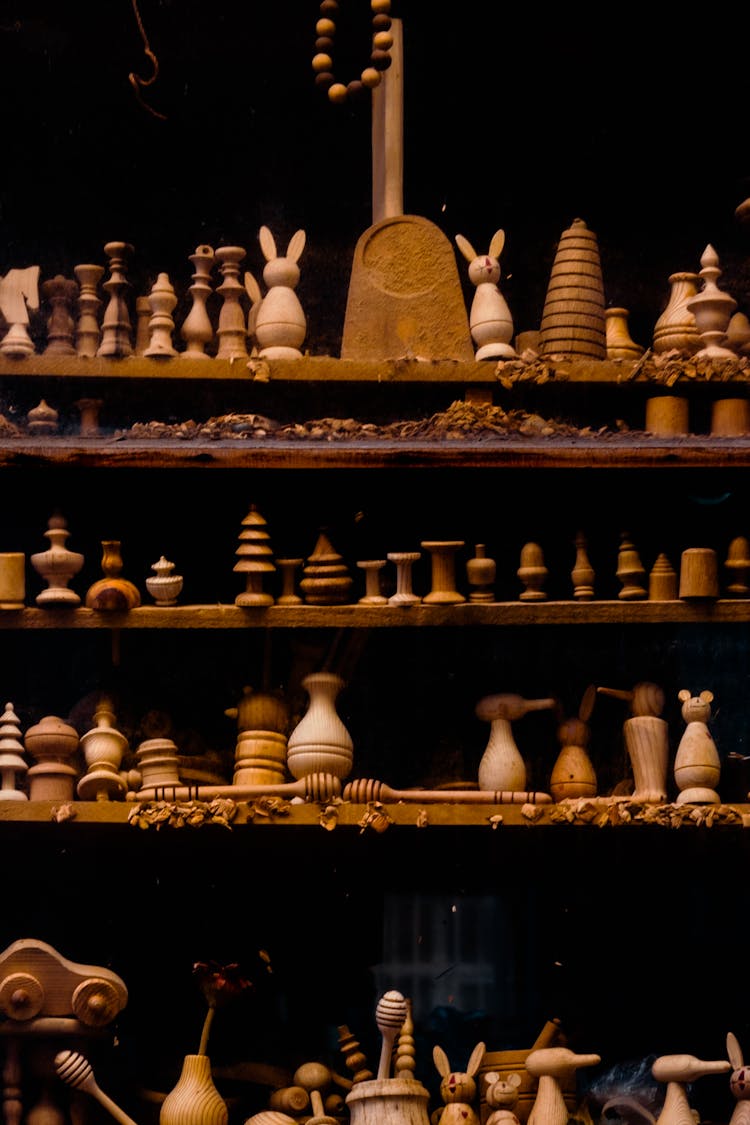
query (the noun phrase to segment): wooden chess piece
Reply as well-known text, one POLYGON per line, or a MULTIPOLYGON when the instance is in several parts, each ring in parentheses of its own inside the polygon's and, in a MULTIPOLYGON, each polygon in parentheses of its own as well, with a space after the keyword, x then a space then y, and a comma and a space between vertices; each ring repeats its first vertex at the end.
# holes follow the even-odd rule
POLYGON ((692 272, 676 272, 669 276, 670 291, 667 305, 657 320, 654 329, 652 347, 654 353, 659 354, 673 350, 683 351, 693 355, 701 346, 701 338, 695 323, 695 318, 687 304, 698 293, 699 274, 692 272))
POLYGON ((104 313, 101 330, 101 339, 97 352, 97 357, 123 358, 132 355, 131 323, 127 300, 127 295, 130 285, 127 275, 128 260, 133 253, 133 246, 125 242, 114 241, 106 243, 103 249, 109 258, 109 276, 102 286, 108 294, 108 300, 104 313))
POLYGON ((37 723, 27 729, 24 736, 24 747, 35 763, 28 769, 29 797, 31 801, 48 800, 66 803, 73 800, 75 779, 79 773, 72 762, 79 746, 79 736, 76 728, 56 716, 45 716, 37 723))
POLYGON ((267 226, 261 226, 259 234, 260 246, 266 261, 263 271, 263 279, 267 287, 267 291, 256 314, 254 328, 260 356, 264 358, 298 358, 302 356, 301 348, 306 332, 306 318, 301 304, 295 290, 300 278, 300 270, 297 264, 305 245, 306 237, 304 230, 297 230, 291 238, 284 256, 278 255, 274 237, 267 226))
POLYGON ((74 267, 74 273, 79 285, 78 303, 78 316, 75 337, 77 355, 82 358, 95 358, 101 339, 101 332, 99 324, 99 312, 102 302, 97 291, 104 273, 104 267, 98 264, 82 264, 74 267))
POLYGON ((36 604, 40 606, 50 605, 57 606, 79 606, 81 599, 76 592, 68 588, 68 584, 82 568, 84 561, 84 555, 67 549, 66 544, 70 534, 65 520, 60 514, 55 514, 48 520, 48 529, 44 534, 50 545, 45 551, 31 555, 30 562, 35 571, 46 581, 47 587, 36 596, 36 604))
POLYGON ((365 594, 359 598, 359 604, 368 605, 388 605, 388 599, 381 593, 381 572, 386 564, 386 560, 361 560, 356 563, 358 568, 364 571, 365 577, 365 594))
POLYGON ((302 604, 303 598, 295 592, 295 575, 305 560, 301 558, 276 559, 276 565, 281 575, 281 591, 276 600, 276 604, 289 606, 302 604))
POLYGON ((476 347, 475 356, 477 360, 514 358, 516 353, 511 343, 514 327, 509 307, 498 285, 502 274, 499 258, 505 244, 505 232, 500 228, 491 238, 488 254, 477 254, 470 242, 461 233, 454 236, 457 246, 469 264, 468 275, 470 283, 475 287, 469 317, 471 335, 476 347))
POLYGON ((8 326, 5 334, 0 342, 0 353, 15 359, 22 359, 34 354, 34 346, 28 328, 30 322, 29 311, 37 311, 39 307, 39 293, 38 282, 40 270, 39 265, 20 269, 10 269, 0 280, 0 312, 8 326))
POLYGON ((597 691, 604 695, 624 700, 630 704, 631 716, 623 723, 623 737, 634 775, 633 800, 656 804, 664 803, 667 798, 667 776, 669 753, 669 735, 667 721, 660 717, 664 706, 664 692, 659 686, 648 681, 643 681, 636 684, 631 691, 598 687, 597 691))
POLYGON ((181 327, 181 335, 186 344, 185 350, 181 353, 184 358, 210 358, 205 348, 213 341, 213 327, 207 309, 207 301, 212 294, 211 273, 216 260, 212 246, 201 244, 189 257, 194 269, 190 290, 191 308, 181 327))
POLYGON ((345 684, 344 679, 333 672, 321 671, 308 674, 302 681, 302 686, 308 695, 308 704, 305 712, 289 736, 287 746, 287 764, 291 776, 298 780, 313 774, 326 773, 343 780, 350 774, 353 762, 353 743, 350 733, 338 713, 336 701, 345 684))
POLYGON ((25 801, 29 799, 20 785, 28 770, 28 765, 23 756, 24 748, 21 735, 21 725, 12 703, 7 702, 3 713, 0 717, 0 801, 25 801))
POLYGON ((42 398, 38 405, 30 410, 27 415, 27 425, 28 433, 33 437, 52 435, 58 433, 59 412, 52 407, 42 398))
POLYGON ((541 546, 530 541, 522 547, 517 575, 525 587, 519 595, 519 600, 537 602, 547 600, 547 595, 543 587, 548 575, 548 571, 544 563, 544 558, 541 546))
POLYGON ((80 742, 87 768, 77 784, 77 795, 82 800, 114 800, 123 798, 128 785, 120 770, 123 756, 128 748, 128 739, 114 727, 115 716, 111 701, 108 697, 102 695, 97 704, 94 715, 95 726, 81 736, 80 742))
POLYGON ((440 1121, 445 1125, 479 1125, 479 1117, 474 1107, 477 1091, 476 1075, 482 1062, 486 1050, 484 1042, 478 1042, 473 1049, 465 1070, 452 1070, 448 1057, 443 1048, 436 1044, 433 1048, 433 1059, 437 1070, 441 1078, 440 1094, 445 1106, 440 1114, 440 1121))
POLYGON ((567 798, 594 797, 597 792, 597 779, 595 770, 587 749, 590 741, 590 729, 588 724, 592 713, 596 697, 596 685, 589 685, 583 695, 576 718, 563 719, 558 726, 557 735, 561 748, 553 767, 550 779, 550 792, 556 802, 567 798))
POLYGON ((389 604, 396 606, 409 606, 421 602, 421 597, 414 593, 412 581, 412 567, 421 557, 421 552, 391 552, 387 554, 387 559, 396 565, 396 592, 389 597, 389 604))
POLYGON ((618 562, 616 574, 622 586, 618 594, 619 599, 628 601, 643 599, 647 597, 646 582, 646 572, 643 566, 638 552, 628 532, 621 533, 618 555, 618 562))
POLYGON ((335 605, 348 603, 353 585, 353 579, 341 555, 335 550, 326 532, 322 530, 318 535, 313 551, 306 561, 303 570, 303 577, 299 584, 300 593, 308 605, 335 605))
POLYGON ((73 313, 78 292, 78 282, 58 274, 41 285, 41 294, 50 307, 47 322, 47 344, 44 350, 45 355, 73 355, 77 353, 74 345, 75 323, 73 313))
POLYGON ((234 573, 245 573, 246 589, 235 598, 235 605, 251 607, 272 605, 274 600, 272 595, 263 589, 264 576, 276 570, 266 521, 253 503, 242 523, 242 530, 239 537, 240 544, 235 554, 239 558, 233 569, 234 573))
POLYGON ((597 1054, 580 1054, 561 1046, 543 1048, 531 1051, 525 1060, 526 1071, 538 1080, 537 1092, 528 1120, 528 1125, 568 1125, 570 1113, 565 1101, 562 1086, 563 1082, 580 1068, 598 1065, 601 1061, 601 1056, 597 1054))
POLYGON ((421 541, 422 549, 429 552, 431 560, 431 590, 423 598, 423 604, 438 604, 442 605, 463 603, 467 600, 456 588, 456 573, 455 556, 465 545, 463 541, 421 541))
POLYGON ((470 590, 469 603, 485 603, 494 602, 495 598, 494 587, 497 569, 496 561, 488 556, 485 544, 476 544, 474 550, 474 556, 466 561, 466 575, 470 590))
POLYGON ((659 1056, 651 1066, 651 1074, 657 1082, 666 1083, 667 1087, 661 1110, 656 1120, 656 1125, 683 1125, 695 1119, 688 1100, 687 1087, 692 1085, 699 1078, 713 1074, 726 1073, 732 1069, 732 1064, 727 1060, 705 1061, 688 1054, 659 1056))
POLYGON ((676 803, 714 804, 721 802, 716 788, 720 777, 721 765, 718 752, 708 726, 711 713, 712 691, 703 691, 697 696, 692 696, 689 690, 683 689, 677 695, 682 704, 681 715, 687 725, 678 745, 674 765, 674 776, 679 792, 676 803))
POLYGON ((167 273, 160 272, 150 291, 149 302, 151 313, 149 324, 150 343, 143 355, 150 358, 174 358, 178 353, 172 342, 172 336, 175 326, 172 314, 177 302, 177 297, 167 273))
POLYGON ((163 555, 150 567, 154 572, 153 576, 147 577, 145 581, 146 588, 157 606, 169 606, 176 605, 183 586, 183 579, 182 575, 175 573, 175 564, 167 559, 163 555))
POLYGON ((595 573, 588 556, 586 535, 580 530, 575 537, 575 547, 576 551, 574 565, 571 571, 571 580, 573 584, 573 596, 576 601, 591 601, 594 597, 594 589, 595 573))
POLYGON ((351 1076, 351 1080, 353 1084, 364 1081, 370 1081, 373 1077, 373 1072, 367 1067, 367 1057, 360 1048, 360 1043, 353 1035, 347 1025, 339 1025, 338 1030, 338 1042, 339 1048, 344 1058, 345 1065, 351 1076))
POLYGON ((552 698, 529 700, 512 693, 485 696, 476 704, 475 713, 478 718, 491 724, 490 737, 479 763, 478 776, 479 788, 483 790, 525 791, 527 787, 527 772, 525 763, 513 736, 511 723, 534 711, 554 709, 558 702, 552 698))
POLYGON ((728 574, 729 581, 726 587, 727 596, 735 598, 744 598, 750 596, 750 540, 743 536, 737 536, 730 542, 724 566, 728 574))
POLYGON ((699 292, 687 302, 687 308, 693 314, 702 345, 695 358, 719 359, 736 358, 734 353, 726 344, 729 321, 738 304, 730 294, 720 289, 717 283, 722 271, 719 267, 719 258, 714 248, 709 244, 702 254, 700 276, 703 280, 703 285, 699 292))
POLYGON ((151 301, 148 295, 137 296, 135 303, 136 323, 134 354, 143 356, 148 349, 150 341, 150 324, 152 313, 151 301))
POLYGON ((96 438, 100 435, 99 420, 100 411, 103 404, 101 399, 90 397, 84 397, 76 401, 75 405, 80 413, 80 424, 79 435, 83 438, 96 438))
POLYGON ((140 593, 134 584, 121 576, 123 565, 121 542, 117 540, 103 540, 102 544, 102 557, 101 564, 104 577, 93 584, 86 593, 85 602, 86 607, 100 611, 127 611, 140 605, 141 601, 140 593))
POLYGON ((239 279, 240 265, 246 255, 246 249, 236 246, 223 246, 215 250, 215 258, 219 264, 222 280, 216 291, 222 299, 217 330, 218 345, 216 358, 232 360, 248 358, 245 316, 240 299, 245 291, 239 279))

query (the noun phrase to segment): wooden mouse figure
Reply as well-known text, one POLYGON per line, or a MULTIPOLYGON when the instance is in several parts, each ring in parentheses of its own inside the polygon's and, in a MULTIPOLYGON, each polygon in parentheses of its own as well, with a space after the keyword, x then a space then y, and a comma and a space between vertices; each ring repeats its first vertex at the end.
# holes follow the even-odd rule
POLYGON ((492 236, 488 255, 477 254, 470 242, 461 233, 455 236, 456 245, 469 263, 468 277, 476 289, 470 311, 470 331, 477 348, 475 355, 477 359, 506 359, 516 357, 517 353, 510 344, 513 334, 513 320, 508 306, 498 286, 501 275, 499 258, 505 243, 505 233, 501 228, 492 236))
POLYGON ((690 691, 683 689, 677 695, 682 704, 681 715, 687 725, 677 748, 674 765, 674 776, 679 792, 675 803, 715 804, 721 802, 716 789, 720 776, 720 758, 708 725, 711 714, 712 691, 702 691, 698 696, 692 696, 690 691))
POLYGON ((477 1088, 475 1077, 485 1053, 485 1044, 481 1041, 473 1049, 465 1071, 452 1071, 445 1051, 436 1044, 433 1049, 433 1057, 436 1068, 441 1076, 440 1093, 445 1104, 439 1115, 440 1125, 479 1125, 479 1118, 472 1104, 476 1096, 477 1088))
POLYGON ((744 1066, 743 1052, 735 1035, 730 1032, 727 1036, 727 1054, 733 1070, 730 1076, 730 1091, 736 1099, 736 1103, 728 1125, 750 1125, 750 1066, 744 1066))
POLYGON ((303 309, 295 290, 300 278, 300 271, 297 263, 305 246, 306 236, 304 230, 298 230, 291 238, 285 256, 278 256, 274 238, 269 228, 262 225, 259 234, 259 240, 266 262, 262 276, 268 290, 261 302, 255 318, 255 336, 259 349, 259 356, 266 358, 301 358, 300 348, 305 338, 307 325, 303 309))
POLYGON ((519 1089, 522 1079, 519 1073, 512 1072, 502 1079, 500 1073, 495 1071, 484 1074, 483 1079, 485 1088, 484 1095, 486 1104, 491 1111, 486 1118, 485 1125, 521 1125, 515 1113, 513 1107, 517 1104, 519 1089))

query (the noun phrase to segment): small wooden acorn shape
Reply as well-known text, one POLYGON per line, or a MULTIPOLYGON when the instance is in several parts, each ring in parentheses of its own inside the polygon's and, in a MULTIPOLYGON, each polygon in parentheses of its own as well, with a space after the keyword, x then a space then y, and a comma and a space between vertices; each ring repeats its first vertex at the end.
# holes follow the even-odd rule
POLYGON ((452 1071, 445 1051, 438 1045, 433 1046, 433 1059, 437 1070, 441 1077, 440 1094, 445 1104, 440 1116, 441 1125, 479 1125, 479 1118, 473 1106, 477 1091, 476 1075, 482 1062, 485 1052, 485 1044, 479 1041, 474 1048, 464 1071, 452 1071))
POLYGON ((526 1071, 538 1080, 538 1089, 528 1120, 528 1125, 567 1125, 570 1116, 570 1112, 565 1102, 561 1082, 582 1067, 599 1065, 601 1058, 598 1054, 577 1054, 565 1046, 533 1049, 526 1059, 526 1071))
POLYGON ((475 713, 478 719, 491 722, 490 737, 479 764, 478 776, 479 788, 485 790, 525 791, 527 787, 527 775, 526 766, 513 737, 511 723, 531 712, 556 707, 557 701, 552 698, 528 700, 514 693, 487 695, 476 704, 475 713))
POLYGON ((714 697, 711 691, 703 691, 697 696, 693 696, 686 688, 677 693, 682 704, 681 715, 687 725, 677 749, 674 766, 675 781, 680 791, 677 800, 678 804, 687 803, 710 804, 719 803, 720 798, 716 790, 720 776, 720 758, 708 725, 711 714, 711 703, 714 697))
POLYGON ((287 248, 286 256, 278 256, 274 238, 268 226, 261 226, 259 234, 260 247, 267 261, 263 271, 263 280, 268 288, 255 317, 255 335, 259 349, 259 356, 266 358, 300 358, 302 354, 300 349, 306 334, 306 318, 301 304, 295 290, 300 278, 300 271, 297 263, 304 249, 306 237, 304 230, 298 230, 291 238, 287 248))
POLYGON ((594 705, 597 693, 595 685, 589 685, 584 693, 579 709, 577 718, 564 719, 558 727, 557 735, 561 748, 552 770, 550 781, 550 792, 556 802, 566 798, 589 797, 595 796, 597 791, 597 780, 594 768, 587 751, 590 735, 588 724, 594 705))
POLYGON ((730 1090, 737 1101, 729 1121, 729 1125, 750 1125, 750 1067, 745 1066, 742 1049, 735 1035, 729 1031, 726 1041, 728 1058, 733 1068, 730 1078, 730 1090))
POLYGON ((522 1080, 521 1075, 515 1072, 510 1072, 504 1079, 498 1071, 489 1071, 482 1076, 485 1086, 484 1100, 490 1111, 486 1118, 484 1125, 520 1125, 519 1119, 513 1109, 518 1101, 518 1095, 522 1080))
POLYGON ((469 265, 468 276, 475 289, 470 311, 470 333, 477 347, 475 355, 477 359, 502 359, 513 358, 517 354, 510 342, 513 336, 513 321, 508 305, 498 286, 501 276, 500 258, 505 242, 505 232, 501 229, 496 231, 491 240, 488 255, 477 254, 470 242, 461 233, 455 236, 456 244, 469 265))
POLYGON ((696 1080, 707 1075, 725 1073, 733 1068, 729 1060, 704 1061, 690 1054, 662 1055, 654 1061, 651 1070, 656 1081, 666 1083, 667 1087, 664 1103, 657 1119, 657 1125, 692 1125, 695 1119, 688 1100, 686 1087, 696 1080))

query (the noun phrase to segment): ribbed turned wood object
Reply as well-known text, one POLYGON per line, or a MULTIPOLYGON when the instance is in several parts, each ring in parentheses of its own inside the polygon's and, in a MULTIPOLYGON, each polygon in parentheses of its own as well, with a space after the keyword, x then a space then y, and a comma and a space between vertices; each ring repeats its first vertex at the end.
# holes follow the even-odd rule
POLYGON ((556 253, 547 290, 541 324, 543 352, 549 354, 580 355, 595 359, 606 359, 606 319, 603 281, 597 238, 582 219, 575 219, 570 227, 562 233, 556 253))

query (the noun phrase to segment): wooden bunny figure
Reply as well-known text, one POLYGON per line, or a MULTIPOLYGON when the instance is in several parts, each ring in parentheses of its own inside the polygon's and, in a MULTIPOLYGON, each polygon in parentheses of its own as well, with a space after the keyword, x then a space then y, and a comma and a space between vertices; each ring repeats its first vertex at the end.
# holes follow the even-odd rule
POLYGON ((295 289, 300 279, 300 271, 297 264, 305 245, 306 236, 304 230, 298 230, 292 237, 288 246, 286 256, 278 256, 274 238, 269 228, 262 225, 259 234, 259 240, 266 262, 262 276, 268 290, 261 302, 255 318, 255 335, 259 349, 259 356, 267 358, 300 358, 302 354, 300 348, 305 338, 307 325, 305 315, 295 289))
POLYGON ((674 776, 679 792, 675 803, 715 804, 721 802, 716 789, 720 776, 720 758, 708 725, 711 714, 712 691, 702 691, 698 696, 692 696, 690 691, 683 689, 677 695, 682 704, 681 715, 687 725, 677 748, 674 765, 674 776))
POLYGON ((513 320, 508 306, 498 286, 501 275, 499 258, 505 243, 505 233, 501 228, 493 235, 488 254, 479 256, 464 235, 458 234, 454 238, 460 251, 469 263, 468 277, 476 289, 470 311, 470 331, 477 348, 475 355, 477 359, 506 359, 516 357, 516 352, 510 342, 513 335, 513 320))
POLYGON ((743 1052, 735 1035, 730 1032, 727 1036, 726 1044, 729 1061, 734 1069, 730 1076, 730 1090, 737 1101, 730 1119, 729 1125, 750 1125, 750 1067, 745 1067, 743 1059, 743 1052))
POLYGON ((445 1051, 436 1044, 433 1049, 433 1058, 438 1072, 441 1076, 440 1094, 445 1104, 439 1115, 440 1125, 479 1125, 479 1118, 472 1104, 476 1096, 477 1088, 475 1077, 485 1054, 485 1044, 481 1041, 473 1049, 465 1071, 452 1071, 445 1051))

